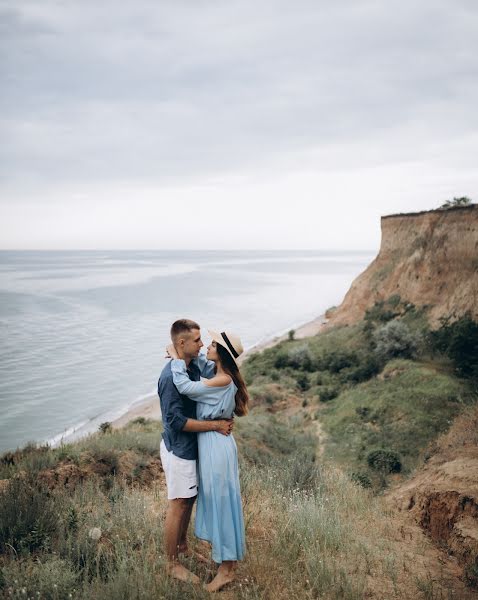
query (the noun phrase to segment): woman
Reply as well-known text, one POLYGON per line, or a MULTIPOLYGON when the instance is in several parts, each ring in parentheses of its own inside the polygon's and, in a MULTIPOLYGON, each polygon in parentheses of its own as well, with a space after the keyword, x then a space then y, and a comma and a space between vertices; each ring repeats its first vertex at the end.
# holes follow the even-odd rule
MULTIPOLYGON (((233 580, 237 561, 243 558, 245 551, 245 539, 236 444, 232 435, 224 436, 214 431, 198 433, 198 452, 199 488, 196 513, 195 530, 196 536, 212 543, 212 559, 220 565, 216 577, 205 587, 210 591, 217 591, 233 580)), ((243 350, 240 338, 227 332, 219 333, 209 331, 212 341, 207 350, 206 360, 201 354, 198 359, 201 372, 211 365, 210 360, 216 364, 214 377, 197 382, 192 381, 188 378, 185 361, 179 359, 173 345, 168 347, 168 352, 173 359, 171 365, 174 383, 180 393, 197 402, 197 418, 201 420, 208 419, 226 419, 247 414, 249 398, 245 383, 239 370, 236 360, 243 350)))

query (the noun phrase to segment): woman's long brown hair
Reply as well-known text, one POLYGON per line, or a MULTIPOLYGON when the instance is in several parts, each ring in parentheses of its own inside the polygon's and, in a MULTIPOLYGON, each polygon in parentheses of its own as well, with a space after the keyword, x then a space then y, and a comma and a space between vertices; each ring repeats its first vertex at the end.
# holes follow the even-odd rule
POLYGON ((223 370, 233 379, 234 383, 238 389, 235 396, 235 414, 238 416, 245 416, 248 412, 249 396, 246 385, 237 365, 232 357, 226 349, 220 344, 216 342, 216 349, 218 353, 223 370))

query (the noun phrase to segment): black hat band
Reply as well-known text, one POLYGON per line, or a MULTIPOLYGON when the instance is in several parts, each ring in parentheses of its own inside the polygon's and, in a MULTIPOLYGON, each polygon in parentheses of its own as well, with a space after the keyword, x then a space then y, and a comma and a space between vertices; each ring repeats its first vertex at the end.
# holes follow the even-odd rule
POLYGON ((228 338, 225 332, 221 332, 221 335, 226 343, 227 346, 234 358, 238 358, 239 355, 234 348, 228 338))

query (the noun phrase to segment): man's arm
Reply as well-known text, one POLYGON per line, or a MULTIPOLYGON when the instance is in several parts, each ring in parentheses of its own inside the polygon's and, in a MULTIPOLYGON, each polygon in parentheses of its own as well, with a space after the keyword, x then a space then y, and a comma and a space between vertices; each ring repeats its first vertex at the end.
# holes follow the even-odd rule
POLYGON ((185 424, 182 429, 182 431, 189 432, 194 432, 198 433, 200 432, 215 431, 224 435, 229 435, 233 428, 233 420, 224 420, 226 419, 218 420, 197 420, 188 418, 185 424))

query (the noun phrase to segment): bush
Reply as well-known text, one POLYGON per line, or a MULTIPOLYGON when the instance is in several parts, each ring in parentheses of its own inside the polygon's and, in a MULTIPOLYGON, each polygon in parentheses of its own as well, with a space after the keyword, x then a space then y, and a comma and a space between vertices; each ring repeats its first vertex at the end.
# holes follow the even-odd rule
POLYGON ((369 380, 379 372, 382 366, 380 361, 377 356, 371 353, 363 354, 358 365, 341 371, 340 375, 340 379, 345 383, 349 382, 354 383, 358 383, 369 380))
POLYGON ((371 411, 369 407, 363 406, 359 406, 355 408, 356 415, 357 414, 363 421, 367 421, 369 420, 371 411))
POLYGON ((464 377, 478 378, 478 323, 474 321, 469 313, 452 322, 450 317, 442 319, 441 326, 438 330, 430 333, 429 342, 433 351, 438 351, 447 355, 454 363, 457 372, 464 377))
POLYGON ((384 449, 378 449, 371 452, 367 455, 367 462, 370 468, 383 473, 395 473, 401 471, 402 465, 399 455, 396 452, 384 449))
POLYGON ((309 377, 308 377, 307 373, 299 373, 296 378, 297 383, 301 391, 306 391, 311 388, 310 387, 309 377))
POLYGON ((278 369, 289 367, 296 369, 307 371, 313 371, 315 367, 314 360, 309 348, 306 344, 305 344, 288 349, 290 350, 283 350, 277 354, 274 365, 278 369))
POLYGON ((377 356, 384 360, 389 360, 396 357, 409 358, 416 357, 421 340, 419 334, 413 333, 405 323, 401 321, 394 320, 387 323, 376 330, 373 334, 373 339, 375 343, 375 351, 377 356))
POLYGON ((461 197, 455 197, 451 200, 447 200, 445 203, 440 206, 440 208, 447 208, 445 209, 456 207, 469 206, 471 203, 471 199, 465 196, 461 197))
POLYGON ((339 392, 338 388, 334 386, 323 386, 319 391, 319 397, 321 402, 328 402, 334 399, 338 396, 339 392))
POLYGON ((343 350, 336 350, 323 354, 318 361, 318 368, 321 370, 326 370, 332 373, 338 373, 342 370, 359 364, 359 359, 356 353, 343 350))
POLYGON ((57 529, 58 515, 58 509, 56 505, 55 498, 49 491, 36 481, 35 477, 31 475, 29 478, 17 477, 10 480, 8 486, 0 495, 0 552, 6 552, 8 548, 13 547, 19 553, 26 552, 48 547, 52 536, 57 529))
POLYGON ((372 486, 372 482, 370 478, 366 473, 358 472, 353 472, 351 475, 351 480, 355 483, 359 485, 364 488, 371 488, 372 486))
MULTIPOLYGON (((366 323, 369 327, 374 323, 385 323, 393 319, 397 316, 397 313, 389 309, 386 305, 385 301, 377 301, 371 308, 366 310, 365 314, 364 319, 366 323)), ((390 305, 393 306, 393 303, 390 305)))
POLYGON ((112 431, 112 426, 111 422, 104 422, 99 425, 99 431, 104 434, 109 433, 112 431))
POLYGON ((469 587, 473 588, 478 589, 478 556, 476 556, 473 562, 469 563, 466 567, 464 571, 464 577, 466 582, 469 587))

